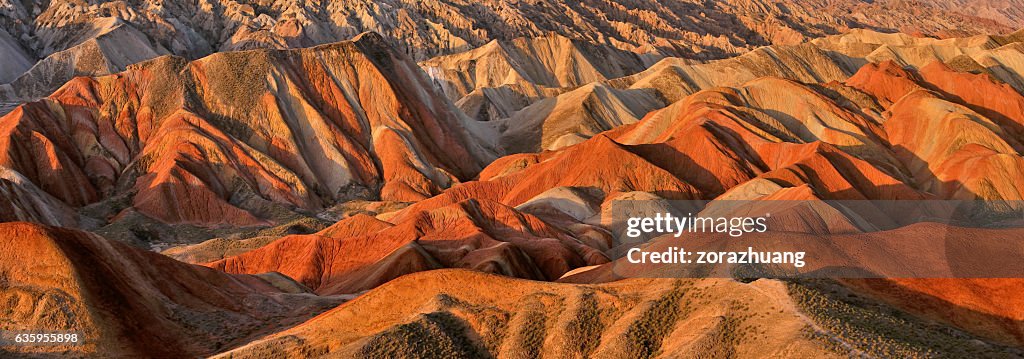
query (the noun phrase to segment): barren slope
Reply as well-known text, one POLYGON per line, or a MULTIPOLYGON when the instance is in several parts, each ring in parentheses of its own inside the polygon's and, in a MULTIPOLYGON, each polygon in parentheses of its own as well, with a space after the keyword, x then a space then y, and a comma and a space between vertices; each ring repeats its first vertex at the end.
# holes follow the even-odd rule
POLYGON ((247 276, 229 275, 202 267, 181 263, 157 254, 129 247, 88 233, 24 223, 2 223, 0 228, 0 272, 3 276, 0 296, 5 304, 0 313, 3 319, 0 329, 11 331, 69 331, 79 333, 83 345, 4 349, 24 354, 41 350, 60 355, 117 357, 138 356, 172 357, 209 355, 249 341, 254 338, 298 323, 341 302, 340 298, 318 297, 295 291, 300 287, 281 275, 247 276))
MULTIPOLYGON (((997 36, 980 35, 975 37, 940 39, 915 37, 903 34, 889 34, 866 30, 856 30, 845 34, 816 39, 799 45, 776 45, 760 48, 733 58, 704 62, 672 57, 666 58, 640 71, 635 67, 622 67, 636 73, 609 79, 605 72, 592 66, 568 67, 574 72, 566 72, 566 66, 532 66, 512 65, 530 61, 510 59, 523 57, 521 51, 514 58, 506 48, 513 45, 494 44, 456 55, 443 56, 421 63, 433 79, 464 112, 478 120, 497 121, 502 132, 501 143, 508 153, 533 152, 564 147, 620 125, 634 122, 652 110, 664 107, 694 93, 718 87, 733 87, 764 77, 778 77, 811 84, 824 84, 847 79, 867 64, 891 61, 902 67, 920 69, 937 61, 959 71, 990 74, 1020 92, 1024 83, 1021 79, 1021 35, 997 36), (532 71, 554 76, 571 76, 573 81, 557 81, 536 75, 523 76, 532 71)), ((550 39, 521 39, 516 43, 531 50, 532 57, 543 59, 550 57, 550 39)), ((562 52, 556 64, 574 64, 575 52, 562 52)), ((618 54, 603 55, 610 64, 630 63, 618 54)), ((577 53, 609 53, 607 48, 591 48, 577 53)), ((577 45, 571 49, 586 49, 577 45)))
MULTIPOLYGON (((1021 210, 1024 182, 1023 50, 1020 35, 938 39, 856 30, 798 45, 765 47, 712 63, 669 58, 625 78, 647 64, 642 56, 558 37, 492 43, 481 49, 429 61, 431 77, 383 37, 365 33, 352 41, 301 50, 228 52, 193 61, 164 56, 115 75, 74 79, 48 99, 25 104, 0 120, 0 218, 78 227, 137 243, 214 241, 165 252, 214 269, 199 269, 70 231, 20 224, 9 242, 25 237, 75 238, 75 243, 40 256, 20 249, 62 241, 56 238, 20 244, 1 262, 34 290, 39 284, 16 268, 36 257, 56 273, 98 271, 96 282, 64 280, 62 290, 83 297, 106 295, 80 283, 117 283, 112 293, 126 305, 68 306, 99 328, 135 328, 112 308, 139 309, 169 344, 192 335, 224 340, 218 345, 157 348, 161 354, 205 355, 247 344, 225 356, 288 356, 534 356, 543 350, 572 356, 645 357, 686 351, 709 356, 925 356, 939 351, 954 356, 1021 356, 1024 316, 1017 305, 1020 280, 887 280, 810 283, 638 280, 613 281, 609 210, 615 200, 985 200, 1009 215, 1021 210), (249 275, 280 272, 271 283, 316 295, 363 294, 356 300, 284 332, 269 335, 257 326, 294 308, 277 302, 252 310, 238 306, 269 303, 268 284, 249 275), (161 296, 212 309, 179 317, 161 296), (457 105, 490 122, 472 121, 447 96, 462 96, 457 105), (85 265, 49 265, 49 257, 85 265), (248 331, 226 330, 236 320, 248 331), (474 272, 433 270, 460 267, 474 272), (523 152, 495 159, 502 151, 523 152)), ((881 222, 895 213, 846 211, 792 208, 794 230, 834 233, 858 233, 857 215, 881 222)), ((1009 21, 1015 11, 988 1, 974 10, 1009 21)), ((235 39, 242 48, 277 39, 257 31, 235 39)), ((931 236, 926 227, 910 227, 898 232, 916 238, 931 236)), ((102 345, 125 338, 91 328, 102 345)), ((803 3, 787 11, 797 18, 819 5, 803 3)), ((12 311, 26 327, 41 324, 12 311)), ((900 12, 879 19, 899 24, 900 12)), ((773 11, 749 2, 751 11, 773 11)), ((883 1, 860 6, 885 9, 883 1)))
POLYGON ((973 341, 969 335, 934 324, 895 316, 888 307, 847 297, 840 287, 823 287, 836 292, 764 279, 747 284, 728 280, 635 279, 600 285, 575 285, 529 282, 464 271, 433 271, 400 278, 290 330, 265 338, 219 356, 224 358, 303 357, 313 354, 326 357, 431 357, 470 358, 483 356, 506 357, 535 357, 541 354, 568 357, 622 358, 671 357, 683 353, 699 357, 844 357, 843 353, 889 356, 924 355, 936 342, 949 345, 948 355, 997 355, 1005 349, 973 341), (843 327, 832 321, 841 316, 846 321, 843 327), (870 348, 860 343, 878 343, 870 348), (898 334, 883 336, 879 332, 898 334))
POLYGON ((256 51, 218 54, 190 63, 169 56, 133 67, 125 73, 105 77, 76 79, 46 100, 24 104, 1 120, 0 163, 73 209, 89 205, 88 214, 101 225, 125 220, 130 231, 133 222, 150 218, 163 223, 211 227, 264 225, 294 217, 294 212, 312 213, 340 202, 355 199, 413 201, 429 197, 459 181, 472 178, 493 156, 487 130, 462 117, 429 83, 421 71, 406 57, 390 52, 379 36, 368 34, 351 41, 312 49, 282 52, 256 51))
POLYGON ((3 76, 20 80, 0 92, 0 101, 30 100, 46 95, 75 75, 95 75, 115 72, 129 64, 168 52, 191 60, 220 51, 266 48, 279 49, 314 46, 349 39, 367 30, 383 34, 391 46, 420 60, 479 47, 491 41, 543 36, 550 33, 639 53, 657 53, 703 59, 727 57, 770 44, 795 44, 805 40, 859 28, 947 37, 992 33, 1008 33, 1024 26, 1018 0, 989 1, 978 4, 931 0, 915 2, 892 0, 867 2, 851 0, 833 1, 800 1, 783 4, 759 0, 736 0, 713 2, 690 0, 655 1, 637 0, 625 3, 603 0, 589 0, 570 4, 549 0, 526 2, 505 0, 473 1, 352 0, 325 2, 182 1, 142 2, 106 1, 4 1, 0 7, 0 28, 25 49, 29 59, 44 65, 24 73, 20 70, 3 76), (124 34, 106 35, 113 28, 124 34))
MULTIPOLYGON (((987 75, 957 72, 940 64, 928 66, 920 73, 889 63, 865 66, 845 84, 809 85, 778 78, 761 78, 734 88, 705 89, 633 123, 557 151, 502 157, 483 170, 477 181, 463 183, 399 211, 379 216, 396 227, 347 239, 284 238, 261 249, 211 264, 232 272, 253 273, 279 269, 323 293, 343 293, 368 287, 365 278, 389 278, 395 274, 440 267, 465 267, 535 279, 508 257, 492 254, 483 256, 483 248, 474 245, 451 260, 436 260, 456 247, 466 248, 463 239, 479 235, 478 226, 491 238, 510 238, 514 248, 530 248, 554 231, 587 244, 586 250, 596 253, 607 249, 608 237, 598 225, 608 225, 599 213, 617 199, 830 199, 847 200, 980 199, 991 201, 1019 201, 1019 171, 1018 118, 1013 106, 1022 96, 987 75), (468 213, 447 218, 471 218, 474 226, 456 225, 462 221, 445 220, 442 232, 435 219, 457 207, 468 213), (1004 92, 997 104, 950 83, 971 83, 970 89, 1004 92), (530 219, 531 227, 510 224, 497 209, 530 219), (482 266, 471 258, 483 258, 498 265, 482 266), (984 173, 967 170, 995 162, 984 173), (494 222, 512 232, 493 233, 494 222), (313 246, 314 250, 292 250, 297 246, 313 246), (352 245, 353 251, 333 249, 352 245), (291 257, 288 253, 310 253, 291 257)), ((547 279, 593 262, 561 259, 558 263, 526 249, 532 262, 558 265, 540 268, 547 279)), ((1012 323, 994 337, 1013 337, 1019 325, 1012 323)), ((976 311, 969 300, 956 302, 976 311)), ((886 213, 860 213, 864 216, 882 216, 886 213)), ((972 330, 980 327, 953 321, 972 330)), ((995 294, 964 293, 966 297, 995 294)), ((924 295, 944 295, 925 291, 924 295)))

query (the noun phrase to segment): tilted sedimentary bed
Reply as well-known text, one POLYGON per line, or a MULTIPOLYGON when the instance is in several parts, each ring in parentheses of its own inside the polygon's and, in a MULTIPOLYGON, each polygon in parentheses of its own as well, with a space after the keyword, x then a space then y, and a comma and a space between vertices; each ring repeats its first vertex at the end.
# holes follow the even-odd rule
MULTIPOLYGON (((464 118, 438 94, 411 60, 388 51, 378 36, 367 35, 352 42, 287 52, 252 51, 219 54, 191 63, 170 56, 147 62, 115 76, 75 79, 46 100, 25 104, 4 118, 3 165, 22 174, 46 192, 69 205, 79 207, 125 192, 133 193, 129 210, 168 223, 247 226, 263 223, 274 208, 316 210, 338 202, 360 198, 411 201, 427 198, 462 180, 469 179, 493 157, 488 131, 464 118)), ((6 219, 53 222, 54 218, 38 218, 24 212, 6 219)))
MULTIPOLYGON (((882 220, 895 214, 840 212, 818 200, 985 200, 1018 211, 1024 185, 1024 50, 1021 33, 943 39, 857 30, 800 43, 804 36, 829 34, 840 28, 794 28, 752 14, 779 13, 761 2, 725 2, 703 10, 683 3, 622 5, 587 1, 558 7, 565 18, 537 19, 547 2, 524 3, 474 22, 459 17, 482 7, 424 2, 419 13, 387 1, 344 7, 364 16, 334 20, 351 26, 333 28, 304 6, 333 9, 340 4, 163 4, 212 9, 181 25, 112 3, 43 13, 42 20, 72 19, 102 9, 126 14, 127 21, 82 21, 75 41, 48 32, 53 55, 35 66, 42 73, 71 68, 98 76, 74 78, 48 97, 17 106, 0 121, 0 219, 0 230, 0 302, 14 304, 0 312, 0 329, 80 330, 89 345, 52 348, 54 354, 117 356, 440 356, 536 356, 544 351, 575 357, 644 357, 684 351, 710 356, 916 356, 942 350, 952 356, 1020 355, 1024 328, 1016 279, 776 281, 624 279, 612 250, 610 207, 617 200, 797 200, 820 204, 785 208, 771 223, 778 229, 859 236, 858 219, 882 220), (741 41, 680 36, 700 29, 672 29, 671 16, 724 17, 720 11, 746 14, 723 24, 764 24, 741 41), (203 57, 204 51, 314 45, 365 27, 381 30, 342 42, 301 49, 222 52, 203 57), (108 51, 111 44, 145 41, 156 29, 173 29, 175 34, 132 53, 108 51), (670 56, 703 46, 737 56, 707 62, 670 56), (215 13, 235 20, 193 33, 185 30, 215 13), (436 58, 414 49, 441 42, 436 58), (622 26, 633 18, 650 19, 629 32, 622 26), (447 22, 414 24, 453 11, 447 22), (121 242, 158 250, 177 244, 160 255, 121 242), (399 44, 395 34, 417 34, 399 44), (597 8, 604 16, 582 16, 597 8)), ((995 21, 955 27, 965 33, 1004 27, 1020 14, 995 2, 961 5, 995 21)), ((793 6, 787 19, 804 21, 818 8, 873 14, 908 4, 880 3, 793 6)), ((914 241, 958 228, 892 222, 883 234, 914 241)), ((918 30, 932 35, 978 18, 960 13, 918 30)), ((892 11, 871 26, 895 27, 909 15, 892 11)), ((931 248, 921 260, 938 259, 942 248, 931 248)), ((2 49, 19 47, 0 33, 2 49)))
MULTIPOLYGON (((0 328, 6 331, 65 331, 79 333, 81 345, 44 347, 52 355, 84 356, 90 354, 125 357, 152 356, 194 356, 209 355, 251 340, 274 328, 285 328, 341 303, 343 298, 317 297, 303 294, 304 288, 286 277, 274 276, 230 275, 203 267, 181 263, 161 255, 109 241, 89 233, 25 223, 2 223, 0 227, 0 271, 3 275, 0 297, 5 304, 0 313, 5 319, 0 328)), ((10 355, 27 355, 40 348, 5 348, 10 355)))
MULTIPOLYGON (((759 0, 734 0, 717 2, 636 0, 625 3, 605 0, 591 0, 569 3, 558 1, 470 1, 354 0, 323 2, 271 1, 211 1, 193 2, 176 0, 153 2, 98 1, 87 3, 68 1, 5 1, 0 4, 0 33, 0 54, 5 72, 0 78, 0 102, 22 102, 45 96, 74 76, 95 76, 123 71, 127 65, 168 53, 193 60, 216 52, 259 49, 278 49, 308 47, 350 39, 365 31, 382 33, 390 46, 419 60, 474 49, 494 40, 506 41, 526 37, 561 36, 651 56, 668 55, 703 59, 729 57, 769 44, 795 44, 809 39, 863 28, 949 37, 1014 31, 1024 24, 1019 0, 949 2, 930 0, 911 3, 893 0, 867 2, 850 0, 780 4, 759 0)), ((0 105, 0 115, 9 109, 0 105)))

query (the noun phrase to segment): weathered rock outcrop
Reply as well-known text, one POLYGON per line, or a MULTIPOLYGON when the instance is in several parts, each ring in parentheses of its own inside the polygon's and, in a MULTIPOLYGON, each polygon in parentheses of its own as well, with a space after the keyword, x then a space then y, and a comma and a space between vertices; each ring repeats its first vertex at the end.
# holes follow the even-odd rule
MULTIPOLYGON (((809 39, 861 28, 943 37, 1008 33, 1024 26, 1018 1, 959 2, 954 7, 947 1, 920 1, 912 3, 897 0, 770 3, 758 0, 733 0, 710 3, 692 0, 635 0, 625 4, 606 0, 588 0, 570 4, 551 0, 529 2, 508 0, 471 1, 355 0, 319 2, 229 0, 192 2, 177 0, 150 2, 103 1, 86 3, 63 1, 5 1, 0 8, 0 28, 22 47, 30 61, 40 61, 34 70, 8 68, 15 71, 0 78, 0 84, 21 78, 0 92, 0 100, 8 102, 32 100, 46 95, 76 75, 99 75, 116 72, 133 62, 168 53, 192 60, 220 51, 308 47, 350 39, 365 31, 384 34, 389 45, 419 60, 474 49, 494 40, 509 41, 521 37, 534 38, 552 34, 642 54, 656 53, 702 59, 729 57, 766 45, 795 44, 809 39)), ((12 49, 6 45, 0 58, 20 56, 5 54, 12 49)))
POLYGON ((180 263, 164 256, 103 239, 93 234, 26 223, 1 223, 0 231, 0 272, 3 276, 0 296, 5 304, 0 310, 0 329, 7 331, 64 331, 78 333, 80 345, 62 346, 4 348, 8 355, 42 354, 114 357, 159 356, 164 357, 209 355, 252 340, 269 328, 283 328, 302 321, 341 302, 340 298, 317 297, 293 291, 299 287, 285 277, 273 274, 261 276, 227 274, 204 267, 180 263))
POLYGON ((409 58, 391 52, 381 38, 370 33, 352 41, 305 50, 274 52, 264 50, 218 54, 190 63, 168 56, 136 66, 121 74, 95 78, 76 78, 48 99, 23 105, 3 118, 3 147, 0 151, 0 163, 23 175, 42 190, 70 206, 79 207, 122 194, 130 195, 133 210, 166 223, 243 226, 267 223, 274 209, 315 211, 337 202, 359 198, 410 201, 425 199, 460 181, 470 179, 493 157, 488 131, 463 117, 433 87, 409 58))

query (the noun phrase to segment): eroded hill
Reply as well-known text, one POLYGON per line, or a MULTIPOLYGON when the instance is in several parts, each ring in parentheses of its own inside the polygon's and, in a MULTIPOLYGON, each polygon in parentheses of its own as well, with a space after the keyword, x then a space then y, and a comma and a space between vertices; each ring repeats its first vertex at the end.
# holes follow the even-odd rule
POLYGON ((48 99, 25 104, 4 118, 3 165, 21 176, 7 181, 35 211, 7 211, 8 220, 30 220, 51 224, 92 228, 118 222, 150 219, 169 224, 186 224, 203 227, 264 225, 298 212, 312 213, 340 202, 358 199, 414 201, 430 197, 453 184, 471 178, 494 157, 489 130, 463 117, 432 87, 422 72, 408 58, 390 51, 380 37, 369 34, 352 41, 305 50, 232 52, 214 55, 191 63, 170 56, 148 62, 117 75, 73 80, 48 99), (68 214, 68 208, 89 207, 80 218, 68 214))

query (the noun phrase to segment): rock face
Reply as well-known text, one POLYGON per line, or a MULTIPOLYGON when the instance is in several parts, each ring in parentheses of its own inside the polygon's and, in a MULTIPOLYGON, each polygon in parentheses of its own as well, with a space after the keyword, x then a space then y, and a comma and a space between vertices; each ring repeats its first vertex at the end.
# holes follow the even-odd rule
POLYGON ((220 51, 306 47, 347 40, 363 32, 383 33, 389 45, 420 60, 476 48, 492 41, 557 35, 638 53, 657 53, 703 59, 727 57, 770 44, 795 44, 808 39, 863 28, 946 37, 986 33, 1008 33, 1024 26, 1024 15, 1018 9, 1019 1, 1005 0, 980 3, 967 1, 951 6, 949 1, 921 1, 912 3, 895 0, 866 2, 852 0, 777 4, 756 0, 732 0, 712 3, 692 0, 636 0, 626 4, 605 0, 590 0, 569 4, 553 0, 531 1, 505 0, 473 1, 351 0, 327 2, 169 1, 159 3, 111 1, 80 3, 72 1, 6 1, 0 4, 0 27, 16 45, 1 39, 0 58, 19 59, 0 78, 0 84, 15 81, 0 89, 0 99, 9 102, 32 100, 46 95, 74 76, 116 73, 129 64, 169 53, 192 60, 220 51), (30 71, 24 61, 40 63, 30 71))
POLYGON ((10 355, 26 355, 43 349, 53 355, 119 357, 158 356, 163 357, 208 355, 251 340, 269 328, 282 328, 301 321, 340 303, 341 299, 287 293, 289 279, 283 277, 237 276, 178 262, 158 254, 133 248, 83 232, 25 223, 2 223, 0 227, 0 271, 3 275, 0 297, 5 304, 0 313, 4 320, 0 329, 7 331, 70 331, 79 333, 82 345, 33 348, 5 348, 10 355))
POLYGON ((952 69, 973 73, 987 73, 1021 92, 1019 48, 1024 37, 1019 34, 942 39, 914 37, 902 34, 887 34, 866 30, 856 30, 849 33, 821 38, 800 45, 778 45, 760 48, 736 57, 706 62, 670 57, 641 69, 621 64, 638 63, 634 58, 602 47, 570 45, 562 46, 573 51, 552 51, 550 39, 524 39, 512 44, 493 43, 461 54, 441 56, 420 64, 462 111, 479 120, 495 122, 502 133, 500 143, 507 153, 532 152, 555 149, 578 143, 600 132, 634 122, 652 110, 664 107, 700 91, 722 87, 732 87, 765 77, 777 77, 818 85, 846 80, 866 64, 891 61, 899 67, 921 69, 933 63, 943 63, 952 69), (608 78, 609 70, 593 66, 586 58, 608 58, 606 62, 627 70, 623 76, 608 78), (546 61, 537 64, 522 59, 524 53, 546 61), (579 79, 588 79, 589 83, 579 85, 579 79))
POLYGON ((117 75, 73 80, 48 99, 23 105, 3 119, 2 165, 24 176, 46 193, 72 207, 80 207, 127 192, 132 197, 129 210, 166 223, 186 223, 204 226, 248 226, 266 223, 275 208, 315 211, 337 202, 359 198, 410 201, 427 198, 460 181, 472 178, 492 157, 484 127, 475 127, 434 91, 421 71, 406 57, 389 52, 381 37, 366 35, 349 42, 305 50, 282 52, 255 51, 219 54, 190 63, 169 56, 148 62, 117 75))
POLYGON ((0 194, 4 200, 0 214, 5 221, 27 221, 58 226, 75 227, 79 225, 77 213, 70 207, 43 190, 39 189, 36 185, 19 173, 5 167, 0 167, 0 194))
POLYGON ((371 289, 403 274, 438 268, 468 268, 515 277, 554 281, 572 268, 607 263, 607 258, 600 250, 607 247, 607 241, 603 246, 584 242, 589 239, 584 235, 561 230, 536 217, 490 201, 468 200, 418 214, 416 218, 393 225, 367 216, 350 217, 316 235, 284 237, 259 249, 208 264, 212 267, 231 273, 250 273, 279 272, 297 280, 320 294, 346 294, 371 289))
MULTIPOLYGON (((843 2, 801 3, 636 1, 625 4, 590 1, 481 2, 187 3, 78 5, 23 2, 4 5, 0 41, 13 83, 0 89, 13 97, 34 96, 56 80, 62 86, 48 97, 22 104, 0 119, 0 222, 0 232, 0 301, 0 330, 78 328, 92 345, 52 350, 83 356, 228 357, 310 356, 409 357, 537 356, 544 351, 572 357, 644 357, 687 351, 710 357, 769 355, 915 357, 940 351, 954 357, 1022 356, 1024 317, 1018 308, 1020 280, 878 280, 830 282, 619 280, 608 213, 614 200, 722 200, 985 200, 1008 212, 1020 211, 1024 185, 1024 50, 1022 34, 934 38, 847 28, 902 29, 934 35, 1004 32, 1021 17, 1013 2, 843 2), (183 243, 162 253, 187 263, 104 239, 100 235, 157 250, 183 243), (671 55, 719 57, 743 54, 705 62, 671 55), (352 37, 347 41, 301 49, 288 49, 352 37), (353 296, 356 300, 309 319, 353 296), (18 59, 46 57, 32 66, 18 59)), ((788 207, 773 223, 793 230, 856 236, 859 218, 887 219, 891 212, 858 213, 813 205, 788 207)), ((883 226, 916 239, 933 232, 893 220, 883 226)))
POLYGON ((160 46, 155 47, 143 33, 116 19, 109 18, 93 21, 80 30, 81 40, 75 40, 74 45, 48 55, 24 71, 10 72, 12 78, 0 84, 0 98, 9 100, 16 99, 34 99, 48 95, 61 85, 76 76, 99 76, 123 71, 130 65, 157 57, 169 53, 160 46))
MULTIPOLYGON (((864 200, 977 199, 1015 204, 1019 197, 1020 156, 1015 105, 1022 95, 988 75, 958 72, 939 62, 917 71, 890 61, 864 66, 846 82, 811 85, 768 76, 733 87, 702 90, 644 118, 560 150, 503 157, 483 170, 476 181, 464 183, 381 218, 394 227, 345 239, 316 237, 286 237, 260 249, 209 264, 232 273, 282 271, 321 293, 349 293, 379 285, 399 274, 443 267, 461 267, 526 278, 547 278, 570 272, 567 280, 578 282, 615 279, 599 275, 611 271, 598 254, 609 244, 596 225, 604 222, 593 209, 607 207, 613 200, 646 196, 651 199, 737 199, 864 200), (571 240, 556 246, 533 247, 545 242, 541 237, 559 238, 558 229, 571 240), (518 260, 496 249, 506 247, 521 249, 531 261, 518 260), (972 91, 1004 94, 997 100, 971 95, 972 91), (596 264, 596 268, 580 273, 568 270, 596 264), (486 242, 468 242, 463 238, 484 237, 486 242), (541 253, 576 253, 568 258, 541 253), (983 163, 986 172, 968 173, 983 163), (550 266, 522 267, 530 261, 550 266), (495 232, 495 224, 512 232, 495 232), (503 238, 511 245, 490 241, 503 238), (361 256, 348 255, 359 248, 361 256), (575 241, 587 246, 567 246, 575 241)), ((932 313, 943 311, 943 299, 966 312, 941 320, 1004 343, 1018 343, 1021 322, 1015 311, 976 316, 972 311, 993 312, 974 296, 980 293, 999 302, 1015 300, 1006 292, 984 290, 968 281, 936 286, 924 281, 867 281, 864 285, 892 305, 912 311, 932 313), (907 297, 934 298, 919 306, 909 304, 907 297)), ((854 225, 815 229, 828 232, 856 231, 854 225)), ((253 346, 254 354, 280 342, 273 341, 253 346)), ((320 329, 323 321, 309 326, 320 329)))
POLYGON ((595 82, 626 76, 642 71, 662 57, 659 53, 641 54, 564 37, 555 33, 550 33, 540 37, 520 38, 509 41, 494 40, 480 47, 464 52, 436 57, 419 63, 431 77, 439 81, 439 85, 451 99, 459 99, 479 89, 517 86, 547 88, 577 87, 595 82))
MULTIPOLYGON (((470 199, 493 201, 518 208, 567 229, 566 223, 595 222, 594 217, 582 222, 577 208, 591 208, 640 192, 667 199, 727 198, 732 199, 974 199, 1019 204, 1019 179, 1020 141, 1016 109, 1020 94, 989 75, 958 72, 939 62, 915 71, 890 61, 862 67, 848 82, 813 86, 778 78, 761 78, 736 87, 704 90, 650 114, 637 123, 616 128, 577 145, 551 152, 507 156, 486 167, 477 181, 463 184, 386 217, 391 224, 413 223, 430 211, 470 199), (572 204, 546 202, 539 200, 555 189, 572 188, 587 194, 566 197, 572 204), (997 98, 970 95, 974 91, 1004 94, 997 98)), ((993 311, 976 299, 978 294, 1000 303, 1013 300, 1008 293, 986 290, 996 284, 975 285, 968 281, 938 285, 923 280, 907 283, 914 298, 936 298, 916 307, 901 289, 902 282, 875 281, 870 285, 889 289, 878 295, 902 307, 931 313, 944 312, 943 299, 966 311, 945 321, 1007 342, 1017 343, 1021 323, 1014 311, 978 316, 971 311, 993 311)))
POLYGON ((0 57, 2 65, 0 65, 0 84, 5 84, 15 79, 17 75, 26 71, 32 66, 33 61, 30 55, 26 53, 19 43, 4 30, 0 28, 0 57))
POLYGON ((508 153, 537 152, 543 150, 554 150, 576 144, 606 130, 636 122, 649 112, 664 106, 664 100, 652 89, 633 89, 621 90, 598 83, 592 83, 560 95, 540 100, 515 113, 511 117, 498 121, 503 130, 500 141, 503 149, 508 153))

